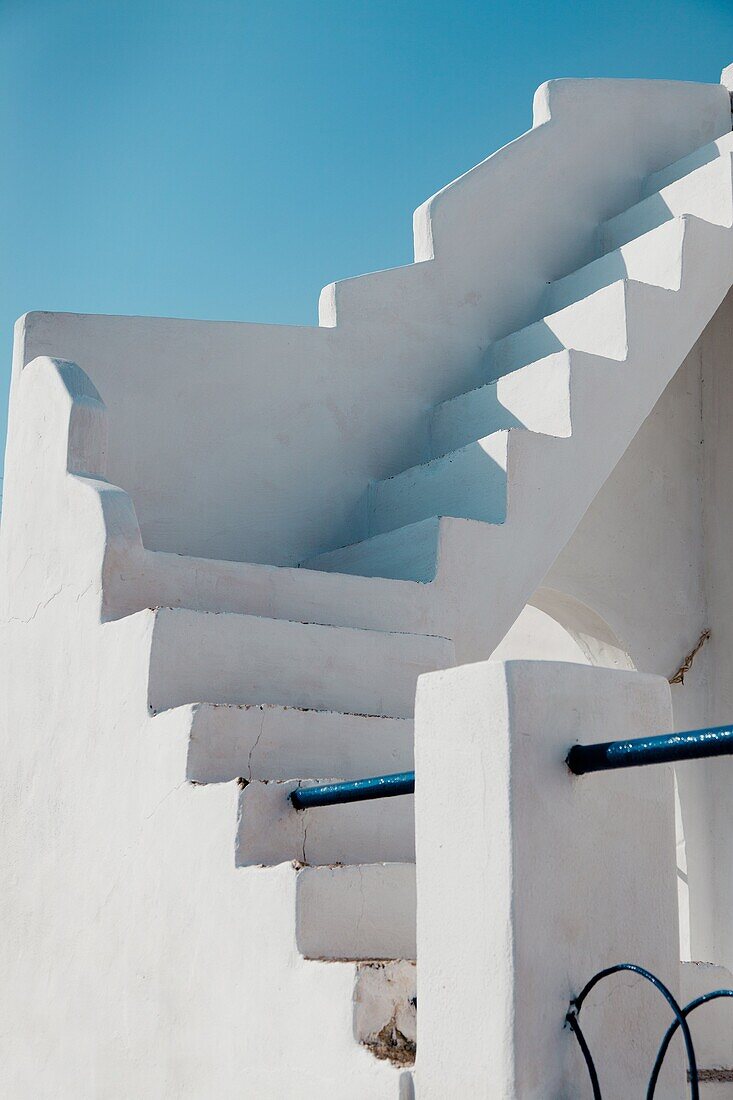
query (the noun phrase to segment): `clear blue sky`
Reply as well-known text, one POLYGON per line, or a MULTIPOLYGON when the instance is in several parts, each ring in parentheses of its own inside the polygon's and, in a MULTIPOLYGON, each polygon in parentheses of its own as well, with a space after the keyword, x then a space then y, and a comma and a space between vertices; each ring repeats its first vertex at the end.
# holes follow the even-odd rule
POLYGON ((411 211, 423 198, 530 126, 532 91, 545 79, 561 76, 646 77, 717 81, 722 67, 733 61, 733 0, 258 0, 0 0, 0 400, 0 439, 3 435, 13 320, 30 309, 163 315, 313 324, 320 287, 335 279, 411 260, 411 211))

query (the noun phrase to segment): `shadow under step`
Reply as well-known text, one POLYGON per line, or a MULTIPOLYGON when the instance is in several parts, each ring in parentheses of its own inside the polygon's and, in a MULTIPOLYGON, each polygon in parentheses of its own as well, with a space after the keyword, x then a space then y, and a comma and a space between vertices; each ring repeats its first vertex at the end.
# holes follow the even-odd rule
POLYGON ((566 349, 585 352, 618 361, 624 361, 627 352, 625 300, 625 282, 616 281, 565 307, 494 342, 488 350, 484 365, 487 383, 566 349))
POLYGON ((672 290, 678 290, 681 284, 682 250, 687 221, 682 217, 664 223, 549 285, 545 297, 545 308, 547 312, 559 310, 615 282, 629 279, 672 290))
POLYGON ((412 467, 390 478, 371 483, 367 521, 370 534, 377 535, 437 516, 448 516, 479 520, 491 523, 502 523, 506 515, 506 474, 509 431, 498 431, 426 463, 412 467))
POLYGON ((414 523, 317 555, 304 563, 309 569, 346 574, 430 583, 436 575, 439 532, 439 516, 432 516, 427 519, 414 523))
POLYGON ((598 255, 612 251, 675 218, 690 214, 716 225, 730 227, 733 221, 732 159, 729 152, 696 169, 643 199, 638 203, 600 225, 598 231, 598 255))
POLYGON ((434 408, 431 419, 431 443, 433 455, 440 456, 498 431, 514 428, 523 428, 539 433, 565 437, 570 435, 570 382, 571 352, 563 350, 520 368, 489 383, 443 402, 434 408))
POLYGON ((646 197, 662 189, 710 162, 727 153, 733 152, 733 133, 727 133, 715 141, 700 147, 682 158, 649 175, 645 180, 642 186, 642 197, 646 197))

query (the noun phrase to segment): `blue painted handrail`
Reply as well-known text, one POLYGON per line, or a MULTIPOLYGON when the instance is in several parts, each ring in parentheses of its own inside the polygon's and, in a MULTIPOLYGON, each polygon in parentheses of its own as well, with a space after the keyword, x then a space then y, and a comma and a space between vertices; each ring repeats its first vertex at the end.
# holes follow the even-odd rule
MULTIPOLYGON (((689 760, 733 754, 733 725, 631 740, 572 746, 565 762, 574 774, 581 775, 597 771, 689 760)), ((415 772, 411 771, 295 789, 289 797, 296 810, 415 793, 415 772)))
POLYGON ((675 763, 689 760, 733 754, 733 726, 722 726, 707 729, 643 738, 585 745, 574 745, 570 750, 566 762, 571 771, 577 775, 600 771, 670 762, 675 763))
POLYGON ((347 782, 339 782, 304 788, 298 788, 291 793, 290 798, 295 809, 301 809, 410 794, 414 793, 415 785, 415 772, 411 771, 361 779, 347 782))

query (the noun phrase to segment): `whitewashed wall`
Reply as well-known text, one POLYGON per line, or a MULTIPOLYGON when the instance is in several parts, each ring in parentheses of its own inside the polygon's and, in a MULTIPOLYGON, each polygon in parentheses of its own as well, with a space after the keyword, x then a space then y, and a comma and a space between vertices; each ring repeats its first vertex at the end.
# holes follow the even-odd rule
MULTIPOLYGON (((541 86, 534 100, 534 128, 435 195, 415 214, 415 265, 342 282, 322 293, 321 318, 322 328, 30 313, 18 328, 13 387, 24 364, 45 353, 77 362, 92 380, 110 409, 109 479, 131 494, 147 547, 206 557, 288 564, 364 536, 366 484, 428 457, 427 409, 437 401, 469 388, 488 343, 535 317, 546 283, 591 259, 596 224, 639 199, 642 177, 730 129, 729 96, 722 86, 650 81, 560 80, 541 86)), ((8 446, 6 493, 12 493, 15 477, 12 437, 8 446)))
MULTIPOLYGON (((639 669, 671 677, 706 628, 712 636, 698 654, 684 684, 672 687, 675 729, 681 730, 733 721, 733 596, 730 547, 733 534, 733 435, 733 294, 729 294, 591 507, 544 583, 594 607, 617 635, 639 669)), ((733 760, 687 763, 677 769, 689 882, 690 956, 732 968, 733 856, 733 760)))
MULTIPOLYGON (((671 768, 665 767, 574 777, 563 762, 572 743, 610 740, 618 728, 631 738, 658 735, 671 721, 669 689, 663 678, 545 661, 473 664, 420 677, 416 709, 416 800, 418 920, 418 1024, 417 1095, 422 1100, 459 1096, 479 1100, 585 1099, 591 1091, 576 1039, 563 1026, 569 1002, 599 970, 621 962, 642 963, 677 993, 679 978, 671 768)), ((610 979, 591 994, 579 1017, 597 1063, 605 1096, 642 1097, 659 1042, 669 1021, 669 1010, 659 994, 630 973, 610 979)), ((682 1100, 687 1088, 677 1045, 660 1086, 660 1096, 682 1100)))
MULTIPOLYGON (((538 93, 534 129, 432 200, 416 218, 416 266, 340 285, 322 296, 321 329, 32 314, 19 324, 0 547, 3 573, 0 662, 8 674, 1 718, 5 782, 0 807, 8 886, 0 901, 2 966, 12 1028, 1 1037, 0 1066, 10 1096, 240 1096, 243 1081, 255 1096, 291 1096, 295 1064, 305 1097, 340 1092, 372 1100, 397 1084, 394 1072, 355 1046, 351 1013, 352 973, 334 964, 304 963, 294 942, 292 868, 234 868, 235 788, 199 789, 186 784, 184 715, 149 715, 150 612, 104 622, 106 562, 121 547, 116 572, 129 580, 126 539, 137 537, 129 491, 149 549, 280 564, 360 535, 366 482, 420 458, 427 444, 427 406, 469 384, 488 341, 532 316, 547 281, 588 258, 594 223, 637 198, 642 175, 730 127, 729 98, 721 87, 639 82, 561 81, 538 93), (108 466, 104 475, 101 406, 92 388, 58 389, 32 360, 47 352, 77 361, 99 389, 110 410, 108 466)), ((573 511, 547 507, 538 526, 535 484, 514 486, 513 508, 521 497, 527 542, 506 576, 486 568, 481 524, 456 524, 449 530, 454 564, 469 565, 468 594, 476 608, 466 652, 488 646, 543 560, 567 537, 573 511), (520 566, 525 572, 507 597, 520 566)), ((574 396, 583 414, 571 443, 532 438, 521 445, 539 468, 558 472, 557 495, 596 490, 564 454, 601 455, 592 475, 601 477, 634 429, 638 390, 625 388, 615 420, 606 397, 638 365, 629 360, 612 375, 594 361, 578 380, 574 396), (609 432, 608 455, 596 445, 600 425, 609 432)), ((708 277, 683 304, 645 401, 716 294, 728 268, 709 260, 708 237, 698 237, 692 257, 708 277)), ((387 598, 370 603, 366 587, 328 579, 349 614, 386 613, 387 598)), ((244 572, 234 576, 217 567, 208 575, 207 599, 251 596, 244 572)), ((165 567, 168 587, 188 567, 181 600, 202 596, 189 577, 200 567, 170 558, 165 567)), ((458 629, 467 607, 446 586, 440 611, 458 629)), ((273 613, 277 584, 269 573, 258 614, 273 613)), ((408 610, 427 627, 436 624, 420 595, 408 610)))

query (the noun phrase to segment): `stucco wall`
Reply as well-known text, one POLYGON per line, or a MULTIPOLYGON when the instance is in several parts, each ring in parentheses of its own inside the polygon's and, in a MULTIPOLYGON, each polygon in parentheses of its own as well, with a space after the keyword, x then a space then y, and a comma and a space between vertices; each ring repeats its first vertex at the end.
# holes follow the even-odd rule
MULTIPOLYGON (((91 378, 110 410, 109 478, 132 495, 147 547, 206 557, 288 564, 364 537, 367 483, 428 458, 428 408, 472 385, 489 342, 536 318, 547 283, 591 259, 596 224, 639 199, 642 177, 730 129, 729 93, 720 86, 654 81, 560 80, 541 86, 534 100, 534 128, 438 193, 415 213, 415 265, 345 281, 323 291, 320 328, 30 313, 19 325, 14 376, 34 357, 45 354, 76 361, 91 378)), ((8 492, 16 478, 8 468, 8 492)))
MULTIPOLYGON (((730 431, 733 412, 733 292, 725 300, 610 477, 544 582, 592 606, 616 633, 639 669, 671 677, 706 628, 712 637, 700 650, 683 684, 672 686, 675 728, 681 730, 729 722, 733 717, 733 569, 730 552, 733 529, 733 444, 730 431)), ((729 920, 733 898, 733 797, 733 762, 723 758, 708 765, 698 762, 680 766, 677 773, 687 858, 690 904, 690 950, 693 957, 732 967, 733 941, 729 920)))

